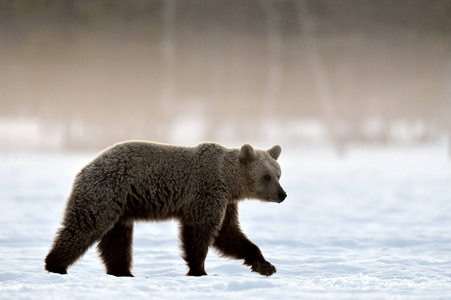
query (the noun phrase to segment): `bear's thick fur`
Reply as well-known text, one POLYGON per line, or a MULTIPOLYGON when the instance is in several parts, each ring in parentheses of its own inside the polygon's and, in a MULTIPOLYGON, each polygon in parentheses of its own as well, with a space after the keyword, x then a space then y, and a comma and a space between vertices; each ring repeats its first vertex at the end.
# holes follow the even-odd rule
POLYGON ((57 232, 52 248, 45 260, 47 271, 66 274, 67 268, 80 258, 93 243, 99 241, 98 249, 108 274, 119 276, 131 276, 133 226, 135 221, 176 219, 180 221, 180 237, 184 258, 189 268, 187 275, 201 276, 206 275, 204 264, 209 246, 213 245, 222 255, 244 260, 244 264, 251 266, 252 271, 269 276, 276 272, 276 268, 264 258, 259 248, 246 237, 239 226, 237 202, 248 197, 271 202, 282 202, 287 195, 279 183, 281 172, 277 159, 282 149, 277 145, 268 150, 258 150, 247 144, 238 149, 230 149, 215 143, 202 143, 195 147, 184 147, 140 141, 129 141, 112 146, 101 153, 78 173, 67 201, 61 228, 57 232))

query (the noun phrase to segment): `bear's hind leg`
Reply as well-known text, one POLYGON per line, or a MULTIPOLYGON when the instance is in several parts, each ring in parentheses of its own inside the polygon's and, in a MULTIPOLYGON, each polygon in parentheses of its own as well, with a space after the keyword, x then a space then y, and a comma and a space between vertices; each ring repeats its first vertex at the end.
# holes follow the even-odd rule
POLYGON ((112 211, 103 207, 97 209, 87 208, 77 203, 74 195, 72 195, 67 206, 64 219, 62 226, 58 231, 51 249, 45 260, 45 269, 50 272, 63 274, 67 274, 67 268, 77 261, 88 249, 91 245, 100 240, 113 226, 118 221, 121 211, 112 211))
POLYGON ((133 277, 131 272, 132 260, 133 229, 133 222, 123 222, 119 221, 101 240, 97 247, 100 255, 106 267, 107 274, 117 276, 126 276, 133 277))
POLYGON ((70 226, 63 226, 58 232, 51 250, 50 251, 45 260, 45 269, 50 272, 62 274, 67 274, 67 268, 79 259, 95 241, 95 239, 91 234, 80 233, 80 231, 70 226))

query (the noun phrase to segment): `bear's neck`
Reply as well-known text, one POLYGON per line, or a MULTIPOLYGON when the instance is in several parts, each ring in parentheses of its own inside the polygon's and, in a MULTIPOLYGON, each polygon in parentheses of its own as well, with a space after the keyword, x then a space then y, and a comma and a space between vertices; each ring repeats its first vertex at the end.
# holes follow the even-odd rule
POLYGON ((242 200, 249 197, 245 187, 246 181, 242 174, 239 161, 239 149, 233 149, 225 155, 223 162, 223 171, 222 171, 225 181, 225 183, 230 194, 229 201, 235 201, 242 200))

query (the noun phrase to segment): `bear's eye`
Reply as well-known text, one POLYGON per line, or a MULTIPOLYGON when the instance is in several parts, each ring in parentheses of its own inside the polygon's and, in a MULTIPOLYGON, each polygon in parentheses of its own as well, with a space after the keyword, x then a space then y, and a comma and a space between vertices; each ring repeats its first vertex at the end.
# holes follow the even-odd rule
POLYGON ((269 175, 265 175, 264 178, 266 181, 270 181, 271 180, 271 176, 269 175))

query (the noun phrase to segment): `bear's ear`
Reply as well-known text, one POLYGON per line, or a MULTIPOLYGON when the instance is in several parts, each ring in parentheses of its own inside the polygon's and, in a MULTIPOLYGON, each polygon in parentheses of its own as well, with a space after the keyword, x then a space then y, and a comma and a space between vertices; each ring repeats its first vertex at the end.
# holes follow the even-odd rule
POLYGON ((239 158, 242 163, 247 163, 252 161, 256 159, 257 157, 255 151, 252 146, 248 144, 244 144, 241 148, 239 154, 239 158))
POLYGON ((276 145, 272 147, 268 150, 267 150, 271 157, 275 159, 276 161, 280 155, 281 151, 281 149, 280 145, 276 145))

